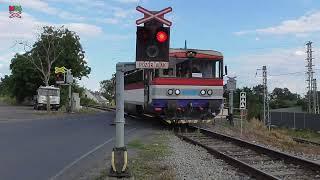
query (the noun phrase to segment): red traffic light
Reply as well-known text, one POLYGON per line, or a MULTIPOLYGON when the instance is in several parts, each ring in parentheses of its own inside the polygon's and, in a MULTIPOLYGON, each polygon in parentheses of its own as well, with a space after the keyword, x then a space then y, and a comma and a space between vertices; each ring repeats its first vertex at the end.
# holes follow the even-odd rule
POLYGON ((168 37, 167 33, 163 31, 159 31, 158 33, 157 31, 156 37, 158 41, 158 42, 162 43, 166 41, 168 38, 168 37))

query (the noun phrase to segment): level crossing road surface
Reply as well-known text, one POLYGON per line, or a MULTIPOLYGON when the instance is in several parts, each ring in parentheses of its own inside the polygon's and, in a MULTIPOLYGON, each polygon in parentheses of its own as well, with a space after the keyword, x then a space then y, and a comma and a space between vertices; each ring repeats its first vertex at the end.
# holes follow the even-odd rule
MULTIPOLYGON (((77 115, 62 117, 55 117, 24 121, 0 122, 0 179, 7 180, 28 180, 61 179, 62 175, 70 170, 72 166, 77 164, 85 156, 103 146, 107 146, 110 153, 114 144, 113 138, 115 134, 115 126, 110 125, 115 117, 115 113, 111 112, 101 112, 93 114, 77 115)), ((138 131, 139 129, 143 129, 144 124, 136 120, 132 120, 126 119, 129 125, 124 128, 126 132, 138 131)), ((0 109, 9 107, 0 106, 0 109)))

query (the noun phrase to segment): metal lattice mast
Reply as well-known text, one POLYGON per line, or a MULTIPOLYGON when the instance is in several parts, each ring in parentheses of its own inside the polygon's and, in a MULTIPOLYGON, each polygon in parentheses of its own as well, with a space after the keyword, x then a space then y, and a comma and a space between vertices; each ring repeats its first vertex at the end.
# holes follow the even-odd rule
POLYGON ((317 97, 317 88, 316 79, 314 78, 312 82, 312 92, 313 98, 312 96, 313 100, 313 106, 312 104, 313 112, 314 114, 318 114, 317 110, 318 106, 317 97))
POLYGON ((311 113, 315 111, 312 111, 312 101, 313 81, 312 83, 313 79, 312 60, 312 42, 310 41, 306 44, 307 46, 307 59, 306 57, 307 63, 307 80, 306 80, 308 84, 307 87, 308 106, 308 112, 311 113))
POLYGON ((315 114, 319 114, 319 105, 317 89, 317 82, 315 77, 313 80, 313 110, 315 114))
POLYGON ((267 85, 267 70, 266 66, 264 66, 262 67, 263 75, 263 91, 264 101, 263 105, 264 111, 263 110, 264 116, 264 124, 268 123, 269 128, 270 126, 270 124, 269 119, 270 121, 269 114, 269 101, 267 85))

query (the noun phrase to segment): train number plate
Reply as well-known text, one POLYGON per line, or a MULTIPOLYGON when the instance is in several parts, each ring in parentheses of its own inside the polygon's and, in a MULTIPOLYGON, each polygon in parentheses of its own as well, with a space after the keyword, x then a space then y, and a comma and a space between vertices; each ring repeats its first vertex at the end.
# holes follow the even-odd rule
POLYGON ((136 61, 136 68, 147 69, 168 69, 169 65, 169 62, 165 62, 153 61, 136 61))

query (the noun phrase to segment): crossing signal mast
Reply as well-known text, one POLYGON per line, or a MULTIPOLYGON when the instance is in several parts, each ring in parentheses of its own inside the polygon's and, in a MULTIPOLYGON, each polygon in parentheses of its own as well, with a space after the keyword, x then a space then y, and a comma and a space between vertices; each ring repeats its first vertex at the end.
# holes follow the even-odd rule
POLYGON ((144 26, 137 26, 136 52, 136 63, 117 63, 116 68, 116 117, 115 121, 116 131, 115 146, 112 151, 111 166, 109 176, 112 177, 130 177, 130 173, 127 166, 128 162, 128 154, 124 142, 124 126, 125 122, 124 115, 124 72, 130 71, 139 68, 145 68, 147 77, 150 75, 150 69, 168 68, 169 64, 169 51, 170 29, 172 23, 164 18, 164 14, 172 11, 171 7, 158 11, 150 11, 139 6, 136 9, 144 14, 144 17, 136 21, 137 25, 144 23, 144 26), (165 24, 169 27, 164 27, 165 24))

